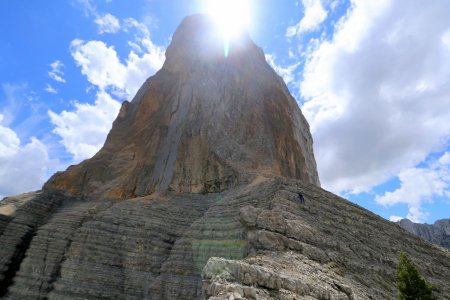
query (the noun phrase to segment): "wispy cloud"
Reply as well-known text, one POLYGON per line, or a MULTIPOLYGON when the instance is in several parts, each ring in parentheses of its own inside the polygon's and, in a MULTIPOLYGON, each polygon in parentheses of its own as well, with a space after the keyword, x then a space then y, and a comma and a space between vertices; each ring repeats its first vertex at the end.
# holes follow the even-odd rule
POLYGON ((2 83, 1 87, 0 100, 2 104, 0 107, 0 113, 3 117, 2 124, 13 128, 21 138, 27 138, 31 135, 35 135, 36 129, 32 128, 43 120, 41 109, 46 105, 39 101, 39 96, 34 91, 30 89, 28 83, 2 83))
POLYGON ((77 0, 73 3, 76 5, 80 7, 83 11, 86 17, 88 17, 96 14, 97 9, 96 8, 96 7, 91 0, 77 0))
POLYGON ((295 78, 295 72, 300 64, 301 63, 296 63, 291 65, 285 66, 284 67, 276 63, 276 56, 273 54, 266 54, 266 59, 269 64, 283 79, 287 85, 293 82, 295 78))
POLYGON ((67 81, 62 77, 64 77, 64 73, 61 69, 65 66, 64 65, 61 61, 57 60, 56 60, 50 64, 51 69, 52 70, 48 71, 48 76, 52 79, 56 81, 61 83, 65 83, 67 81))
MULTIPOLYGON (((110 33, 117 33, 120 29, 120 22, 118 18, 113 15, 109 13, 103 14, 99 13, 96 6, 92 0, 75 0, 74 4, 82 9, 86 17, 91 17, 95 18, 94 21, 97 25, 99 34, 110 33)), ((106 1, 107 3, 112 1, 106 1)))
POLYGON ((47 93, 57 94, 58 92, 54 87, 49 84, 47 84, 44 89, 44 91, 49 92, 47 93))
POLYGON ((98 30, 99 34, 110 33, 112 34, 118 32, 120 29, 120 21, 114 16, 108 13, 97 17, 94 22, 98 25, 98 30))
POLYGON ((2 114, 2 121, 4 125, 9 126, 16 120, 25 109, 27 102, 27 92, 28 88, 27 84, 23 83, 18 84, 6 83, 2 83, 2 90, 4 94, 3 103, 0 109, 0 114, 2 114))
POLYGON ((287 28, 286 35, 288 38, 308 32, 312 31, 317 30, 322 23, 326 20, 328 13, 324 8, 320 0, 302 0, 302 4, 304 9, 304 15, 302 19, 295 25, 291 26, 287 28))

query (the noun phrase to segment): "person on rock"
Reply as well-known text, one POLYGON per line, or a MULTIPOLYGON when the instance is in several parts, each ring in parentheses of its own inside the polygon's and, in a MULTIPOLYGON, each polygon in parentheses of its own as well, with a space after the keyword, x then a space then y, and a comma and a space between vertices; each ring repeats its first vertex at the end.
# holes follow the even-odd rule
POLYGON ((300 204, 304 204, 305 202, 305 200, 303 194, 300 192, 298 193, 300 204))

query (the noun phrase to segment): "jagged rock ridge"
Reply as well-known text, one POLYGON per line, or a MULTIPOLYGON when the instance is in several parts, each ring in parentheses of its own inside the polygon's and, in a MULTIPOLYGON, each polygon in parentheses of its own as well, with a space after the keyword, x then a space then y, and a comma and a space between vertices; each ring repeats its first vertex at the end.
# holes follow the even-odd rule
POLYGON ((415 223, 407 219, 403 219, 398 222, 399 226, 411 233, 416 235, 432 243, 439 245, 448 249, 450 249, 450 219, 444 219, 438 220, 433 224, 425 224, 415 223))
POLYGON ((162 70, 146 82, 131 103, 125 102, 102 150, 91 159, 54 176, 39 193, 15 206, 13 214, 0 220, 0 297, 15 299, 224 299, 236 298, 257 299, 395 299, 395 271, 399 251, 407 252, 425 277, 434 285, 437 298, 450 299, 450 253, 404 231, 396 225, 320 188, 312 150, 312 142, 307 123, 283 82, 267 64, 261 51, 247 36, 235 46, 227 59, 222 54, 221 43, 215 42, 210 21, 203 16, 193 16, 183 21, 167 51, 167 60, 162 70), (299 191, 306 197, 305 205, 298 202, 299 191))

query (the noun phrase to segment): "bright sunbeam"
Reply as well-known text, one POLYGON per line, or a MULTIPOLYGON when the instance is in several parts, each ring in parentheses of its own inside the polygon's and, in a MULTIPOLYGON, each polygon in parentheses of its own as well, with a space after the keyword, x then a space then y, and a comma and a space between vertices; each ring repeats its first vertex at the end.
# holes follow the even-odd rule
POLYGON ((207 11, 209 15, 211 15, 217 26, 222 33, 224 41, 224 48, 225 56, 228 56, 230 43, 233 38, 237 38, 249 25, 250 21, 250 12, 251 14, 249 0, 207 0, 207 11))

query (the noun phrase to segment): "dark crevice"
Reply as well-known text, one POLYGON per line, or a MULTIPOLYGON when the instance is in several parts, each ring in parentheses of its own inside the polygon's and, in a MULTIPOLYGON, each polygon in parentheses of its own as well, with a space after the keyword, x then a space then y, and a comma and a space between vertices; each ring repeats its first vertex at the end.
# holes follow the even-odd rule
POLYGON ((20 228, 27 227, 26 232, 16 241, 14 241, 15 245, 14 253, 10 256, 8 264, 4 265, 2 272, 0 274, 0 298, 1 298, 8 294, 10 286, 12 285, 16 274, 19 270, 33 239, 37 233, 38 229, 43 225, 47 223, 52 216, 54 212, 60 208, 65 200, 71 200, 71 197, 59 191, 45 191, 45 192, 26 203, 17 211, 17 216, 22 216, 19 221, 17 217, 10 221, 7 227, 11 226, 20 228))
POLYGON ((3 215, 0 214, 0 236, 1 236, 8 225, 10 221, 11 222, 13 218, 14 217, 3 215))
POLYGON ((4 273, 3 280, 0 281, 0 299, 8 293, 9 286, 13 283, 13 280, 17 272, 18 271, 28 249, 35 234, 35 230, 31 230, 26 233, 22 239, 21 243, 17 245, 14 253, 9 264, 7 265, 7 269, 4 273))

